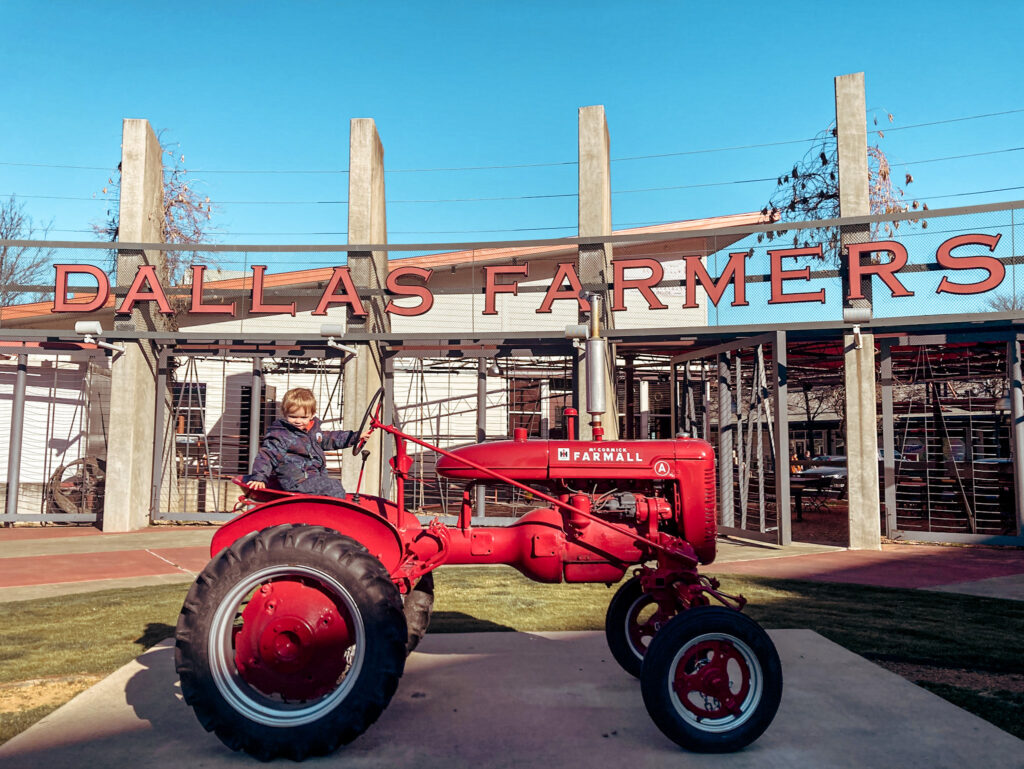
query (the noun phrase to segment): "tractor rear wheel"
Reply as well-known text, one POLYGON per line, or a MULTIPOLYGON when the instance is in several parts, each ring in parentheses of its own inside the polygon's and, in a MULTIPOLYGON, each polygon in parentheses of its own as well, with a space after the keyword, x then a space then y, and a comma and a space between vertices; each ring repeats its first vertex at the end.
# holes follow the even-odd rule
POLYGON ((324 527, 284 524, 245 536, 217 555, 200 574, 186 598, 176 629, 176 666, 186 703, 192 706, 201 724, 234 750, 242 750, 264 761, 283 756, 295 760, 329 753, 364 732, 388 705, 404 669, 406 630, 400 595, 384 566, 356 541, 324 527))
POLYGON ((641 690, 648 713, 664 734, 681 746, 695 752, 718 753, 738 750, 757 739, 772 721, 780 703, 782 690, 782 673, 778 654, 768 634, 754 621, 737 611, 723 607, 695 607, 676 617, 657 634, 645 655, 641 676, 641 690))
POLYGON ((434 600, 434 588, 433 571, 423 576, 414 587, 404 598, 404 611, 408 631, 406 648, 407 654, 411 654, 426 633, 431 619, 434 600))
POLYGON ((605 629, 607 642, 612 655, 624 670, 635 677, 640 677, 645 654, 657 632, 675 616, 664 613, 649 594, 644 593, 639 576, 634 576, 622 585, 610 602, 606 615, 605 629))

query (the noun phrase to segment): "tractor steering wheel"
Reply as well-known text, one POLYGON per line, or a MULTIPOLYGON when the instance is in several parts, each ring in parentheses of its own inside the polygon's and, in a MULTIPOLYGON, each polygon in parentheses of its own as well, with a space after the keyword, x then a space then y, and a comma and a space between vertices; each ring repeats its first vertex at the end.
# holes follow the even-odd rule
MULTIPOLYGON (((362 435, 368 424, 371 424, 371 420, 379 420, 380 413, 383 403, 384 388, 380 387, 373 395, 370 400, 357 430, 357 435, 362 435)), ((356 442, 351 449, 354 456, 358 456, 370 437, 369 436, 356 442)))

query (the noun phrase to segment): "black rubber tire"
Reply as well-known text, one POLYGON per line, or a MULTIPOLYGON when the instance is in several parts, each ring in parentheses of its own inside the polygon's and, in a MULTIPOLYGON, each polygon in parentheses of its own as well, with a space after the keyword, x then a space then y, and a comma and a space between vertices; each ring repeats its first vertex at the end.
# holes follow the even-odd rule
POLYGON ((643 592, 639 576, 634 576, 621 586, 612 599, 606 613, 605 630, 607 643, 614 658, 625 671, 635 677, 640 678, 644 657, 648 646, 638 646, 630 636, 630 626, 635 620, 637 615, 654 602, 652 598, 643 592))
MULTIPOLYGON (((695 607, 674 618, 655 636, 645 656, 641 676, 641 690, 648 713, 662 732, 679 745, 694 752, 719 753, 739 750, 759 737, 773 720, 781 701, 782 687, 781 664, 775 647, 767 633, 754 621, 737 611, 723 607, 695 607), (724 713, 728 706, 707 692, 703 698, 696 687, 700 670, 711 664, 715 654, 720 654, 728 677, 728 688, 738 699, 733 705, 735 713, 724 713), (695 687, 691 694, 698 699, 680 698, 673 686, 679 666, 691 661, 705 659, 705 665, 694 668, 692 674, 695 687), (705 650, 713 644, 720 644, 709 658, 705 650), (684 706, 684 699, 696 710, 704 710, 704 716, 684 706)), ((714 684, 700 683, 706 693, 714 684)))
MULTIPOLYGON (((246 752, 263 761, 283 756, 295 760, 329 753, 360 735, 377 719, 393 695, 404 670, 406 629, 400 594, 383 565, 355 540, 323 527, 303 525, 283 525, 246 535, 216 556, 200 574, 186 597, 176 628, 176 665, 184 698, 207 731, 213 731, 229 748, 246 752), (242 677, 235 662, 234 649, 241 606, 260 586, 277 582, 312 586, 347 613, 349 636, 356 640, 344 651, 348 667, 339 675, 333 689, 318 697, 286 700, 264 694, 242 677)), ((306 669, 295 672, 295 680, 314 681, 306 669)))
POLYGON ((423 576, 414 587, 404 598, 404 611, 408 632, 406 648, 407 654, 411 654, 427 632, 431 618, 434 600, 434 588, 433 571, 423 576))

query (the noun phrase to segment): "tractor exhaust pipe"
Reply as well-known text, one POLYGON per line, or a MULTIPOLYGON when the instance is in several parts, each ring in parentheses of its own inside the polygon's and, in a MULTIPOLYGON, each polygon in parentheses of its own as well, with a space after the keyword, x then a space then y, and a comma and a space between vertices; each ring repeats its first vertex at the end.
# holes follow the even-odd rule
POLYGON ((600 336, 601 295, 594 293, 588 297, 591 304, 590 334, 586 342, 586 355, 587 411, 591 416, 592 431, 594 440, 602 440, 604 432, 602 424, 602 416, 606 410, 605 390, 606 350, 606 343, 600 336))

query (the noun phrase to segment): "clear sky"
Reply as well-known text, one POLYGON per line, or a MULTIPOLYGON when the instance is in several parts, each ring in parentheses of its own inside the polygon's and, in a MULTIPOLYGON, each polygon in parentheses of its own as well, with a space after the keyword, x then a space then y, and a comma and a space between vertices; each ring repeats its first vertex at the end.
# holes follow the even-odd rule
POLYGON ((122 118, 146 118, 180 147, 202 190, 219 206, 210 228, 219 243, 345 243, 349 119, 373 117, 384 144, 390 240, 406 243, 569 236, 576 233, 577 107, 604 104, 612 146, 613 221, 616 227, 758 210, 813 136, 834 118, 833 77, 864 70, 869 111, 887 135, 879 141, 898 171, 916 177, 907 194, 936 207, 1024 199, 1024 96, 1020 42, 1024 2, 699 3, 693 2, 177 2, 35 2, 0 0, 0 49, 6 62, 0 128, 0 195, 18 194, 37 223, 51 222, 54 239, 91 239, 90 224, 104 218, 103 191, 118 162, 122 118), (1010 114, 894 131, 888 129, 1013 110, 1010 114), (780 142, 796 143, 694 154, 678 153, 780 142), (755 179, 770 181, 651 191, 755 179), (475 166, 507 166, 482 170, 434 170, 475 166), (986 152, 982 157, 916 162, 986 152))

